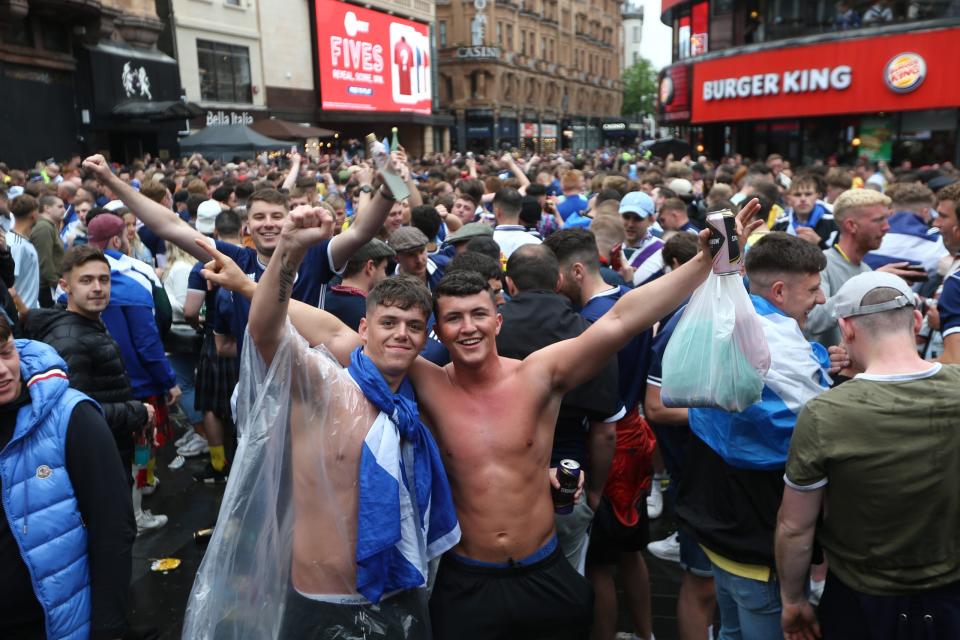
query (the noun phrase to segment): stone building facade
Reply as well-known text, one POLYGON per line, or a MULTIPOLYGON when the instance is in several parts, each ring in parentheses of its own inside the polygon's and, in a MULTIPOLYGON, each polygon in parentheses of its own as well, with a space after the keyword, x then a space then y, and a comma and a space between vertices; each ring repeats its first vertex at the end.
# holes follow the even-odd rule
POLYGON ((619 115, 622 101, 621 78, 621 6, 619 0, 439 0, 436 7, 435 37, 438 49, 439 75, 437 90, 441 109, 449 110, 456 117, 456 147, 462 149, 485 149, 518 146, 547 151, 560 147, 588 146, 599 135, 601 122, 619 115))

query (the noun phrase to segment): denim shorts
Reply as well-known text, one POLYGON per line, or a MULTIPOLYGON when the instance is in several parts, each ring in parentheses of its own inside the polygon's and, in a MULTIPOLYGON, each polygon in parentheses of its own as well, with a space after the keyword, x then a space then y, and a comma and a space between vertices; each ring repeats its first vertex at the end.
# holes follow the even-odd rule
POLYGON ((683 569, 694 575, 701 577, 713 577, 713 573, 712 564, 708 557, 698 543, 695 537, 681 527, 678 532, 678 536, 680 548, 680 564, 683 569))

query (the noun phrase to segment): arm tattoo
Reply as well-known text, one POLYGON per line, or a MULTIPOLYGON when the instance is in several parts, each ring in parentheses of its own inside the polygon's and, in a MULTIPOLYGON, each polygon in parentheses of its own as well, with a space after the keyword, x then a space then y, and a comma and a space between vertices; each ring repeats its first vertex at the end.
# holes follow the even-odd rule
POLYGON ((281 257, 281 268, 279 276, 280 281, 279 288, 279 304, 285 304, 290 298, 295 277, 296 271, 291 268, 287 260, 287 255, 285 252, 281 257))

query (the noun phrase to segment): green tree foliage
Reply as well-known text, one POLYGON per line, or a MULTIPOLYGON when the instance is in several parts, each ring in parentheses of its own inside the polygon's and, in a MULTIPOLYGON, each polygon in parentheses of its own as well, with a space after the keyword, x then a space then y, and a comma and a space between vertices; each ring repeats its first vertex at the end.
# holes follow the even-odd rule
POLYGON ((625 69, 622 77, 624 93, 622 111, 622 115, 645 114, 654 113, 657 88, 657 72, 649 61, 641 57, 637 62, 625 69))

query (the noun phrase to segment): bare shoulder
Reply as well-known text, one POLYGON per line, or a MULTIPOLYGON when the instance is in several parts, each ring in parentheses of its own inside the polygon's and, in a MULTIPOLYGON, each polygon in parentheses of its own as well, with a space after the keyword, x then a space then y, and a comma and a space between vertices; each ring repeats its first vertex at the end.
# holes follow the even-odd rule
POLYGON ((420 356, 414 362, 410 369, 408 374, 412 382, 417 389, 419 396, 428 393, 428 389, 437 390, 440 385, 445 385, 449 384, 449 380, 443 368, 420 356))

